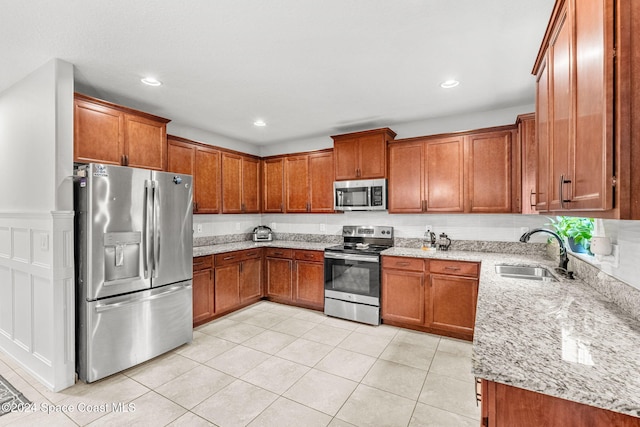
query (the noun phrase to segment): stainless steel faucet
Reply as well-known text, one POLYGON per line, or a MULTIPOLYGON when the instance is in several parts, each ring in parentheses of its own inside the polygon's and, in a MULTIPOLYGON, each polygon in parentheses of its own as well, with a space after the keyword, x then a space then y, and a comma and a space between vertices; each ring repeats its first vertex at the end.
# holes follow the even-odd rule
POLYGON ((537 228, 524 233, 520 238, 520 242, 524 243, 528 242, 531 236, 536 233, 541 232, 547 233, 555 237, 558 242, 560 249, 559 256, 560 254, 559 268, 562 272, 568 276, 571 276, 570 272, 567 269, 569 258, 568 260, 567 250, 563 240, 558 234, 551 230, 541 228, 537 228))

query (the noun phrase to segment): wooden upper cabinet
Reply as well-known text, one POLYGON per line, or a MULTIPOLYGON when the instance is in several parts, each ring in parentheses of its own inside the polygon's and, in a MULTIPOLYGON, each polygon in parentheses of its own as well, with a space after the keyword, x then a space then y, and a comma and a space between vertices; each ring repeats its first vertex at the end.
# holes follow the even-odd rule
POLYGON ((262 211, 265 213, 279 213, 284 212, 284 169, 285 157, 269 159, 264 159, 262 163, 263 177, 263 189, 262 193, 263 197, 262 211))
POLYGON ((616 208, 614 198, 618 197, 620 208, 629 208, 625 201, 634 192, 632 176, 624 169, 614 170, 616 150, 618 157, 618 166, 637 151, 625 145, 632 126, 626 121, 630 116, 629 103, 633 100, 628 83, 634 76, 627 71, 637 65, 637 56, 625 42, 630 37, 631 25, 625 18, 637 4, 630 2, 616 9, 613 0, 567 0, 556 4, 533 71, 537 78, 537 90, 536 109, 539 119, 537 136, 539 153, 537 211, 588 212, 590 216, 629 217, 629 211, 606 212, 616 208), (621 141, 616 141, 614 121, 619 123, 617 131, 621 141), (623 186, 614 191, 615 180, 623 186), (614 19, 620 27, 614 29, 614 19), (619 75, 616 87, 615 72, 619 75), (614 68, 614 57, 619 65, 614 68), (619 46, 613 44, 617 37, 619 46))
POLYGON ((168 162, 167 170, 171 172, 189 174, 193 176, 194 201, 194 214, 210 214, 220 212, 220 152, 213 148, 206 147, 200 144, 181 138, 169 135, 167 152, 168 162))
POLYGON ((260 163, 258 159, 233 153, 222 152, 222 213, 254 213, 259 212, 259 177, 260 163))
POLYGON ((549 201, 549 168, 550 164, 549 159, 550 135, 549 110, 549 77, 546 57, 538 72, 536 90, 536 133, 537 155, 536 173, 535 202, 535 209, 539 212, 548 212, 549 208, 548 199, 549 201))
POLYGON ((388 141, 393 140, 396 135, 391 129, 386 128, 341 135, 332 136, 334 143, 335 169, 335 180, 386 178, 387 174, 387 162, 386 158, 387 146, 388 141))
POLYGON ((536 127, 535 113, 528 113, 530 114, 519 115, 516 121, 518 142, 516 145, 520 145, 521 157, 521 190, 522 194, 521 207, 521 213, 526 214, 538 213, 535 209, 536 204, 537 182, 536 184, 538 153, 535 131, 536 127))
POLYGON ((425 143, 424 154, 424 212, 464 212, 464 139, 460 137, 447 138, 431 140, 425 143))
POLYGON ((309 174, 308 163, 308 156, 295 156, 293 157, 287 157, 285 161, 286 202, 286 211, 290 213, 306 213, 309 209, 308 192, 308 179, 309 174))
POLYGON ((334 212, 333 193, 333 171, 334 160, 332 151, 318 154, 309 154, 309 198, 310 212, 334 212))
POLYGON ((334 158, 331 150, 317 153, 297 156, 290 156, 285 158, 285 211, 291 213, 322 213, 333 212, 333 164, 334 158))
POLYGON ((475 213, 508 213, 518 210, 513 208, 515 204, 516 191, 521 189, 515 185, 518 161, 517 156, 513 156, 515 133, 511 130, 477 134, 466 136, 468 153, 467 157, 468 167, 467 180, 468 212, 475 213))
POLYGON ((74 161, 82 163, 92 162, 136 167, 155 170, 166 170, 167 164, 167 147, 166 124, 169 120, 77 93, 74 96, 74 161))
POLYGON ((389 146, 389 170, 388 193, 388 208, 390 213, 418 213, 423 212, 424 208, 424 161, 424 143, 419 141, 410 143, 394 143, 389 146))

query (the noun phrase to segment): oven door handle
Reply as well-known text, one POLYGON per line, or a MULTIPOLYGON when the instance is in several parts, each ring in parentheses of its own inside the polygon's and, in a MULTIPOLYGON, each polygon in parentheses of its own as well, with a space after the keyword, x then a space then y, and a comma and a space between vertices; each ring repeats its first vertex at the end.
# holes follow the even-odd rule
POLYGON ((379 263, 379 257, 374 255, 366 255, 350 254, 335 252, 331 252, 325 251, 324 256, 325 258, 334 259, 356 261, 361 261, 368 262, 379 263))

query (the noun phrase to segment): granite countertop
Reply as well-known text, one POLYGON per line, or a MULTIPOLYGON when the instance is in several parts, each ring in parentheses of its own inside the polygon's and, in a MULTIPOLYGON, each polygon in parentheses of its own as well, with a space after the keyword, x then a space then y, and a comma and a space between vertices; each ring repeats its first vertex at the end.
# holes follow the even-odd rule
POLYGON ((193 246, 193 257, 209 255, 248 249, 264 247, 271 247, 322 251, 327 247, 335 245, 337 243, 322 243, 298 241, 279 240, 275 240, 270 242, 261 242, 245 241, 230 243, 218 244, 206 246, 193 246))

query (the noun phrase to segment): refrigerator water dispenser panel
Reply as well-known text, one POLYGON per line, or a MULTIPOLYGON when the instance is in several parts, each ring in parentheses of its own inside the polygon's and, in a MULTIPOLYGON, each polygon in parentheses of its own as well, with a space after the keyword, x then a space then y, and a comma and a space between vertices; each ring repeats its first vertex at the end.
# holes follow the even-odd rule
POLYGON ((105 285, 112 281, 139 277, 141 232, 112 232, 104 234, 104 257, 105 279, 105 285))

